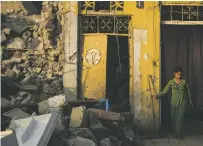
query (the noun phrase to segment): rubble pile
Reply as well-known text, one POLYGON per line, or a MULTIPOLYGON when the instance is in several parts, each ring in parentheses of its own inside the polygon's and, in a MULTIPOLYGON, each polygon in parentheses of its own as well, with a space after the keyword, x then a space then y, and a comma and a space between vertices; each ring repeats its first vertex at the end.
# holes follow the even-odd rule
POLYGON ((18 12, 12 11, 6 14, 2 15, 1 48, 2 52, 1 63, 2 93, 2 97, 3 105, 14 104, 24 104, 28 103, 39 102, 54 96, 55 95, 59 95, 63 93, 63 85, 62 81, 63 67, 63 60, 62 31, 63 18, 62 15, 62 6, 60 2, 52 2, 44 1, 42 5, 41 15, 28 15, 28 12, 23 10, 18 12))
MULTIPOLYGON (((57 144, 63 146, 79 146, 83 145, 88 146, 140 146, 142 145, 142 141, 139 137, 134 131, 131 124, 130 115, 129 113, 122 113, 108 112, 103 110, 93 109, 86 109, 85 106, 79 106, 81 107, 76 107, 72 109, 72 111, 68 127, 66 134, 60 135, 60 140, 57 141, 57 144)), ((50 146, 54 145, 54 143, 52 143, 57 137, 52 136, 49 145, 50 146)))

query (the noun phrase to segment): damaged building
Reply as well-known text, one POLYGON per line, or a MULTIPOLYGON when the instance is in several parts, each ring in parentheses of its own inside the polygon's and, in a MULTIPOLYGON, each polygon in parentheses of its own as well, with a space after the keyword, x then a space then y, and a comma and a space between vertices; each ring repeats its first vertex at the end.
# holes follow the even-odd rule
MULTIPOLYGON (((2 118, 2 131, 9 127, 16 132, 15 125, 28 128, 34 123, 30 122, 27 127, 21 124, 24 118, 35 120, 40 124, 44 119, 48 126, 54 126, 46 136, 49 141, 38 140, 38 145, 57 144, 72 146, 84 144, 94 146, 98 145, 105 146, 121 146, 142 145, 138 131, 156 133, 164 126, 166 127, 171 124, 168 117, 170 104, 169 98, 165 98, 161 101, 151 99, 152 95, 156 95, 166 84, 173 74, 173 69, 177 64, 183 66, 185 77, 191 87, 195 109, 193 114, 195 118, 200 116, 203 110, 203 68, 203 44, 203 2, 180 2, 108 1, 58 2, 52 1, 8 2, 1 2, 1 96, 2 118), (10 124, 12 120, 16 124, 10 124), (46 115, 43 120, 42 114, 46 115)), ((46 127, 44 131, 36 131, 42 135, 46 131, 46 127)), ((23 139, 23 134, 16 137, 23 139)), ((30 138, 24 138, 24 142, 30 138)))

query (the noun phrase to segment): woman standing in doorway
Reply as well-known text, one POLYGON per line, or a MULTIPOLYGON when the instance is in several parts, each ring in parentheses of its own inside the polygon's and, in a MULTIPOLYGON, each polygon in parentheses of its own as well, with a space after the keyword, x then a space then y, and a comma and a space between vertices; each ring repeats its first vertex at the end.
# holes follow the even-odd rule
POLYGON ((180 67, 176 67, 174 70, 174 79, 170 80, 166 86, 165 86, 164 90, 154 97, 155 99, 159 99, 164 96, 168 92, 170 88, 172 89, 172 93, 171 108, 171 113, 172 123, 174 130, 175 137, 181 139, 179 140, 183 140, 183 131, 184 121, 184 117, 188 103, 192 105, 191 97, 188 85, 186 81, 187 80, 182 79, 182 75, 183 71, 180 67))

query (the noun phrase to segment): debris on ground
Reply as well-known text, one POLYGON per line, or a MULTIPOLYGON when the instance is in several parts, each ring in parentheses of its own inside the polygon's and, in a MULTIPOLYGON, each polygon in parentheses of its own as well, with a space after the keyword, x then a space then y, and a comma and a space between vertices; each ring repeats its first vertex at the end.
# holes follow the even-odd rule
POLYGON ((17 11, 9 11, 9 13, 2 14, 1 43, 2 48, 1 67, 1 77, 4 77, 4 82, 3 80, 2 85, 5 89, 3 97, 11 102, 12 102, 10 96, 14 99, 18 100, 18 102, 14 102, 15 104, 19 103, 20 104, 29 103, 30 101, 38 103, 51 97, 63 94, 63 84, 62 79, 64 59, 63 49, 62 42, 62 16, 61 2, 42 2, 41 15, 29 15, 23 8, 21 12, 17 11), (28 92, 27 97, 23 97, 20 102, 16 92, 28 92), (12 86, 12 89, 6 82, 12 82, 17 86, 12 86), (29 99, 34 98, 36 99, 29 99))

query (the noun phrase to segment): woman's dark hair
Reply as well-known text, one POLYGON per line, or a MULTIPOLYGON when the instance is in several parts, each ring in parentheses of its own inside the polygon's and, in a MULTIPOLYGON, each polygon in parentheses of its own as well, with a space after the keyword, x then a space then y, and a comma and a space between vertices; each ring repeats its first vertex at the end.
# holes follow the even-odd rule
POLYGON ((174 68, 174 73, 180 72, 183 73, 183 69, 182 68, 177 66, 177 67, 174 68))

